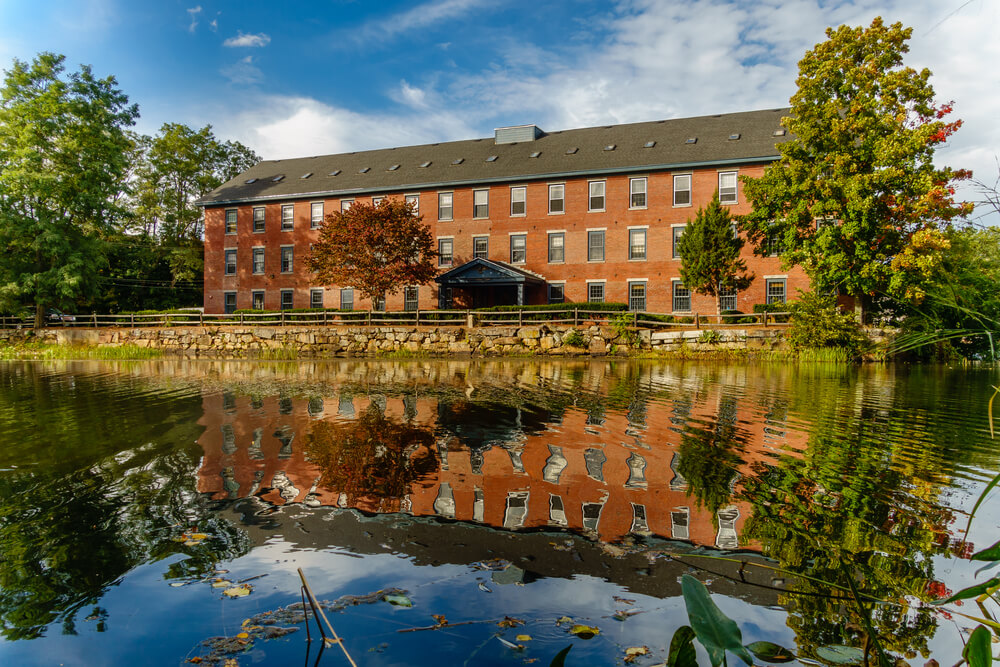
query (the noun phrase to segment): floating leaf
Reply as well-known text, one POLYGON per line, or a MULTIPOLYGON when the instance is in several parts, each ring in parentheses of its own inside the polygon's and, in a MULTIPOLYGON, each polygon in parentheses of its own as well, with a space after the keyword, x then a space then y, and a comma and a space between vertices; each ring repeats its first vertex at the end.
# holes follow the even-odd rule
POLYGON ((513 650, 519 651, 524 650, 524 646, 516 644, 502 638, 503 637, 495 636, 504 646, 513 650))
POLYGON ((247 596, 252 592, 252 586, 245 584, 228 588, 223 591, 223 594, 231 598, 235 598, 247 596))
POLYGON ((557 654, 553 659, 549 666, 550 667, 565 667, 565 659, 568 654, 572 648, 572 645, 568 645, 557 654))
POLYGON ((532 637, 530 635, 526 634, 520 634, 516 636, 516 640, 519 642, 526 641, 532 641, 532 637))
POLYGON ((753 658, 743 645, 741 632, 736 622, 724 615, 711 599, 707 589, 701 582, 688 574, 682 576, 682 590, 691 626, 700 642, 707 650, 713 667, 723 664, 727 650, 738 656, 748 665, 753 665, 753 658))
POLYGON ((484 584, 483 582, 479 582, 478 586, 481 591, 488 593, 492 593, 491 589, 484 584))
POLYGON ((693 642, 695 634, 691 627, 685 625, 678 628, 675 632, 671 641, 667 662, 667 667, 697 667, 697 661, 695 648, 693 642))
POLYGON ((962 654, 968 663, 970 667, 990 667, 992 659, 991 650, 991 636, 989 630, 980 624, 972 633, 963 650, 962 654))
POLYGON ((571 623, 573 619, 572 618, 567 616, 564 616, 557 619, 556 624, 561 626, 567 623, 571 623))
POLYGON ((820 646, 816 650, 817 656, 826 661, 839 665, 854 665, 861 664, 864 659, 864 652, 859 648, 841 645, 820 646))
POLYGON ((635 615, 642 613, 642 611, 636 610, 617 610, 613 615, 614 620, 620 621, 624 621, 628 618, 635 615))
POLYGON ((764 662, 777 663, 789 662, 795 659, 794 654, 790 651, 779 645, 766 641, 757 641, 745 646, 755 656, 764 662))
POLYGON ((238 634, 235 636, 239 639, 248 639, 250 635, 246 632, 242 632, 238 634))
POLYGON ((224 588, 228 587, 233 584, 231 581, 223 579, 217 579, 212 582, 211 586, 214 588, 224 588))
POLYGON ((405 607, 412 607, 413 605, 411 600, 406 595, 398 594, 388 594, 383 596, 383 600, 394 606, 405 607))
POLYGON ((505 616, 497 625, 502 628, 512 628, 518 626, 524 625, 526 621, 513 617, 505 616))
POLYGON ((169 585, 172 587, 181 587, 186 585, 190 582, 171 582, 169 585))
POLYGON ((995 577, 983 583, 962 589, 946 599, 932 601, 931 604, 940 605, 960 600, 977 597, 986 594, 991 589, 1000 585, 1000 578, 995 577))
POLYGON ((635 603, 635 599, 629 599, 618 596, 613 596, 614 600, 620 603, 631 605, 635 603))
POLYGON ((183 546, 189 547, 196 546, 200 544, 200 541, 190 540, 188 540, 183 542, 183 546))
POLYGON ((630 647, 625 650, 625 657, 624 661, 627 663, 632 663, 642 656, 647 655, 651 652, 647 646, 642 646, 640 647, 630 647))
POLYGON ((1000 540, 989 547, 974 554, 970 557, 971 560, 986 561, 996 561, 1000 560, 1000 540))
POLYGON ((202 540, 206 539, 210 536, 209 535, 204 533, 193 533, 189 536, 191 540, 202 540))
POLYGON ((436 614, 432 614, 432 618, 436 621, 437 625, 442 627, 448 625, 448 622, 445 615, 436 614))
POLYGON ((580 624, 576 624, 568 631, 572 634, 584 640, 588 640, 601 633, 597 627, 580 624))

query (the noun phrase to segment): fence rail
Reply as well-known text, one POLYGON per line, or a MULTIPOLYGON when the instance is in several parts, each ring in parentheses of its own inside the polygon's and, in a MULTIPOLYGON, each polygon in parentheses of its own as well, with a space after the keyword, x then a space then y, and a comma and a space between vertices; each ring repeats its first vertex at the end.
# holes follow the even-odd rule
MULTIPOLYGON (((440 326, 517 326, 537 324, 561 324, 577 326, 594 324, 622 326, 647 329, 669 329, 734 328, 744 326, 786 326, 790 318, 790 312, 781 312, 711 315, 697 313, 678 315, 628 311, 614 311, 566 308, 541 310, 527 309, 494 311, 476 310, 350 311, 327 310, 302 312, 282 311, 245 312, 226 314, 211 314, 196 312, 139 314, 88 314, 68 315, 46 321, 45 327, 103 328, 120 327, 136 328, 186 326, 248 325, 255 326, 391 326, 395 325, 440 326)), ((0 329, 21 329, 33 327, 34 319, 0 315, 0 329)))

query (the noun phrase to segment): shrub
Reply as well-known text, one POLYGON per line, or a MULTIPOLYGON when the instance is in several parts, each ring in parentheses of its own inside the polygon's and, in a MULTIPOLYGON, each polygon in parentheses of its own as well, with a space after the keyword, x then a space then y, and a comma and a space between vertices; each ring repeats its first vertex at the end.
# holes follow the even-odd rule
POLYGON ((633 328, 635 320, 635 314, 630 312, 622 312, 612 317, 611 324, 617 338, 631 346, 634 347, 639 343, 639 333, 633 328))
POLYGON ((574 347, 583 347, 585 343, 584 339, 581 333, 575 330, 570 330, 563 335, 562 340, 563 345, 574 347))
POLYGON ((843 348, 855 356, 865 348, 868 341, 859 324, 851 313, 844 313, 839 310, 834 296, 824 296, 812 292, 806 293, 800 292, 800 300, 792 305, 793 319, 787 335, 788 342, 796 349, 843 348))
POLYGON ((741 317, 735 317, 740 315, 744 315, 743 311, 729 309, 721 312, 721 315, 730 317, 724 317, 720 319, 722 324, 749 324, 756 323, 759 319, 751 316, 741 317))
MULTIPOLYGON (((792 303, 774 303, 772 304, 755 304, 753 312, 756 313, 791 312, 796 304, 792 303)), ((789 321, 789 315, 779 315, 769 319, 770 321, 782 323, 789 321)))
POLYGON ((721 342, 722 337, 720 333, 715 330, 707 329, 703 330, 698 340, 699 343, 712 344, 721 342))

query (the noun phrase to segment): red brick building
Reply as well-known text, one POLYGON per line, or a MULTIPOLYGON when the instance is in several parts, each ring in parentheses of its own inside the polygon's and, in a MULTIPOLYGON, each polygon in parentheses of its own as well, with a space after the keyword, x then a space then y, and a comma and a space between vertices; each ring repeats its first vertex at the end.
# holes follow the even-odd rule
POLYGON ((735 215, 749 211, 738 177, 759 175, 778 155, 776 144, 788 139, 779 123, 787 108, 551 132, 532 125, 498 129, 492 138, 262 162, 205 196, 199 203, 205 207, 205 310, 214 313, 250 308, 430 309, 444 306, 471 307, 499 304, 596 301, 628 302, 633 309, 682 315, 732 309, 750 312, 755 304, 784 300, 809 283, 799 267, 784 271, 777 256, 756 257, 748 243, 743 252, 756 279, 746 291, 716 299, 693 294, 680 282, 676 242, 690 218, 718 191, 721 200, 735 215), (325 215, 356 203, 376 200, 393 196, 413 202, 437 241, 441 271, 436 284, 405 288, 374 305, 347 286, 316 285, 304 264, 325 215))

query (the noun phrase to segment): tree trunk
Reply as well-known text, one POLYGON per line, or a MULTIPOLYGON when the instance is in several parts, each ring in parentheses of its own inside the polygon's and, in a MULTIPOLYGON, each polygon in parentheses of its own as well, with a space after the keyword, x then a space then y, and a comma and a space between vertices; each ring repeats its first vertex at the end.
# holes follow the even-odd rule
POLYGON ((39 329, 43 328, 45 324, 45 307, 40 304, 36 304, 35 309, 35 317, 34 328, 39 329))

